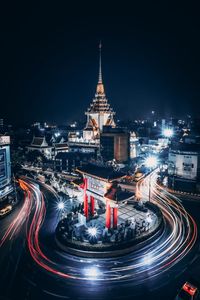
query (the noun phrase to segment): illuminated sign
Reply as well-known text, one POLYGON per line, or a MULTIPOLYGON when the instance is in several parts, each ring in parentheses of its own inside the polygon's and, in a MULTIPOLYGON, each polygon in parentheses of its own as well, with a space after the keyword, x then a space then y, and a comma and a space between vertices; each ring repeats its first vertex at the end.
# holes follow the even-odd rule
POLYGON ((0 145, 5 145, 10 144, 10 136, 0 136, 0 145))
POLYGON ((5 179, 7 175, 7 171, 6 158, 6 149, 0 149, 0 180, 1 180, 5 179))
POLYGON ((103 196, 105 192, 106 181, 105 183, 104 181, 91 177, 89 177, 88 180, 88 190, 95 193, 100 194, 98 195, 103 196))

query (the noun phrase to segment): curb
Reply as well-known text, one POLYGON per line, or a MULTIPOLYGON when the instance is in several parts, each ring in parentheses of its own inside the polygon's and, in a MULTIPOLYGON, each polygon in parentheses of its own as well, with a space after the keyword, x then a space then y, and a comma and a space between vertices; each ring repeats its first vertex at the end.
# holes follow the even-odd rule
POLYGON ((132 240, 132 246, 130 241, 129 244, 126 248, 126 245, 123 245, 124 247, 120 249, 114 249, 106 250, 107 249, 100 251, 94 251, 87 249, 77 249, 76 247, 72 247, 72 243, 67 245, 65 245, 60 241, 58 239, 55 233, 55 241, 57 245, 62 251, 67 252, 70 254, 81 257, 94 258, 105 258, 122 256, 139 249, 140 248, 145 244, 156 239, 157 237, 161 235, 164 229, 164 220, 162 216, 162 219, 158 227, 147 236, 145 237, 141 237, 137 243, 133 243, 136 241, 132 240), (141 239, 144 238, 143 240, 141 239))

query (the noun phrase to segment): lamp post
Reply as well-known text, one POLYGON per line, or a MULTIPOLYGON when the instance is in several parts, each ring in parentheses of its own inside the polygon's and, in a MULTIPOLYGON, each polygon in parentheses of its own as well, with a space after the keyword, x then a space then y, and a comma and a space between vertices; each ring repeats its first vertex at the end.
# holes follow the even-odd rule
POLYGON ((59 203, 58 201, 57 208, 59 212, 59 221, 62 217, 63 213, 65 209, 65 203, 62 201, 60 201, 59 203))
POLYGON ((173 128, 167 127, 165 129, 164 128, 162 133, 163 135, 167 140, 167 146, 170 146, 168 145, 172 142, 171 141, 172 136, 173 138, 174 132, 173 128))
POLYGON ((151 183, 152 175, 154 174, 150 174, 149 177, 149 202, 151 202, 151 183))
POLYGON ((168 127, 169 128, 165 128, 163 131, 163 135, 167 138, 171 138, 173 136, 174 132, 172 128, 168 127))
MULTIPOLYGON (((145 163, 146 167, 150 169, 151 171, 157 167, 158 163, 157 157, 155 156, 148 156, 145 161, 145 163)), ((151 180, 152 174, 150 174, 149 177, 149 203, 151 200, 151 180)))

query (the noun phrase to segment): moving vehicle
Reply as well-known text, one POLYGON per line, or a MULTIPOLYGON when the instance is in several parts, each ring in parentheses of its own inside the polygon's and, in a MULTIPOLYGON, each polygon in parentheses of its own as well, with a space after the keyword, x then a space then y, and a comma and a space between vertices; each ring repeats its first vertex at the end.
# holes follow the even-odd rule
POLYGON ((10 211, 11 213, 12 207, 11 205, 7 205, 7 206, 1 209, 0 210, 0 217, 2 217, 9 213, 10 211))
POLYGON ((176 300, 195 300, 199 299, 199 291, 197 287, 189 282, 185 282, 181 289, 177 295, 175 299, 176 300))
POLYGON ((134 178, 136 182, 137 182, 145 176, 146 175, 141 172, 136 172, 134 178))

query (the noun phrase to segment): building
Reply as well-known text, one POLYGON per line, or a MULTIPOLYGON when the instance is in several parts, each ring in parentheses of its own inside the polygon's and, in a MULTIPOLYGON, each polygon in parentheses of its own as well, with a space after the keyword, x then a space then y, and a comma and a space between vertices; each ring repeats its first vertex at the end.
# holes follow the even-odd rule
POLYGON ((130 133, 124 128, 116 127, 114 128, 110 126, 104 126, 103 129, 102 133, 100 135, 100 150, 102 158, 106 161, 112 160, 115 159, 117 163, 126 163, 129 161, 130 157, 130 133))
POLYGON ((50 141, 50 145, 53 147, 52 154, 55 158, 58 153, 67 152, 69 151, 69 148, 67 143, 64 138, 59 135, 57 136, 53 136, 50 141))
POLYGON ((95 96, 87 111, 86 110, 87 121, 86 125, 83 131, 83 138, 85 141, 99 143, 100 133, 102 132, 103 126, 108 126, 115 127, 115 123, 114 118, 115 113, 110 106, 107 99, 105 94, 104 85, 102 79, 101 58, 101 43, 99 46, 99 75, 95 96))
POLYGON ((41 152, 47 159, 51 159, 52 157, 52 149, 53 147, 48 145, 48 144, 44 136, 42 137, 36 137, 34 136, 32 141, 30 145, 30 146, 27 147, 28 151, 32 151, 36 150, 41 152))
POLYGON ((110 168, 89 164, 76 169, 83 177, 83 182, 80 186, 83 190, 84 211, 84 215, 87 220, 90 213, 93 217, 95 210, 95 208, 102 204, 106 207, 105 217, 105 226, 109 229, 112 227, 117 229, 118 221, 118 205, 122 202, 133 199, 134 195, 133 193, 127 191, 123 191, 118 185, 117 180, 118 180, 126 176, 123 173, 114 171, 110 168))
POLYGON ((47 142, 46 138, 43 136, 38 137, 34 136, 32 141, 30 145, 27 147, 28 151, 32 151, 36 150, 39 151, 49 160, 53 159, 58 153, 63 152, 68 152, 69 150, 69 149, 68 145, 63 137, 59 136, 56 137, 54 136, 47 142))
POLYGON ((137 137, 135 132, 133 131, 134 132, 130 132, 130 158, 133 159, 137 157, 138 155, 139 157, 140 152, 140 148, 139 141, 137 137))
POLYGON ((168 164, 168 183, 170 187, 176 190, 192 192, 200 192, 199 186, 200 176, 200 145, 198 144, 177 143, 172 145, 171 146, 169 151, 168 164))
POLYGON ((8 136, 0 136, 0 201, 2 201, 4 197, 8 195, 9 193, 13 191, 13 187, 11 183, 11 170, 10 151, 10 137, 8 136))

